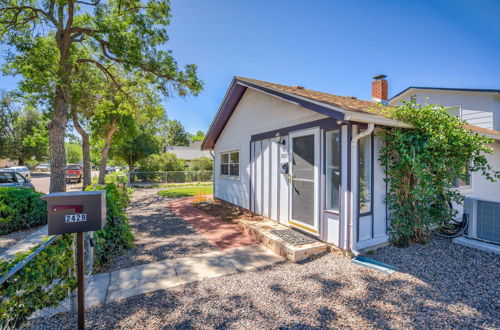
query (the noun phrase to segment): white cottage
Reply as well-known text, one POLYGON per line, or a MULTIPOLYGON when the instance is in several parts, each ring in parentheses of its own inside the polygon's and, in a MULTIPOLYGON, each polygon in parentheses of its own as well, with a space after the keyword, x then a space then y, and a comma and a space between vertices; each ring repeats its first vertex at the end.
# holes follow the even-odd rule
MULTIPOLYGON (((235 76, 202 144, 202 148, 214 150, 214 196, 245 208, 349 251, 354 251, 386 243, 388 239, 388 221, 387 210, 384 200, 386 193, 385 172, 376 159, 382 142, 373 132, 380 126, 408 127, 407 124, 382 117, 373 110, 378 102, 386 103, 388 87, 384 76, 376 76, 372 86, 373 101, 367 101, 309 90, 299 86, 288 86, 235 76)), ((488 189, 494 200, 500 203, 500 183, 482 182, 479 177, 472 188, 488 189)), ((500 141, 500 133, 490 128, 470 126, 470 129, 500 141)), ((490 160, 493 166, 500 170, 500 142, 495 144, 495 154, 490 160)), ((500 226, 500 204, 498 204, 498 218, 495 226, 500 226)))

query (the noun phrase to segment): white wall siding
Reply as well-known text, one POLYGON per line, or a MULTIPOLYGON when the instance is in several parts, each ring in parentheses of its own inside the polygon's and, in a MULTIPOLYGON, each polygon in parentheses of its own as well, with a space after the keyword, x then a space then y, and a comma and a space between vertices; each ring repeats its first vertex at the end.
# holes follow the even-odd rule
MULTIPOLYGON (((248 89, 243 96, 214 146, 215 158, 214 164, 215 168, 215 197, 223 199, 229 202, 250 209, 250 140, 252 135, 316 120, 327 117, 299 106, 282 100, 272 96, 248 89), (240 149, 240 179, 231 179, 220 176, 220 151, 240 149)), ((255 198, 255 211, 263 212, 262 197, 262 182, 255 182, 255 191, 251 193, 255 198)), ((255 143, 255 151, 256 157, 262 157, 260 143, 255 143)), ((256 174, 263 170, 262 162, 257 162, 255 170, 256 174)), ((269 189, 269 179, 265 184, 269 189)), ((266 212, 270 210, 268 204, 266 212)), ((268 163, 268 171, 270 166, 268 163)))
MULTIPOLYGON (((409 93, 404 99, 409 101, 412 95, 415 95, 417 103, 422 104, 435 104, 442 105, 446 107, 459 107, 463 119, 470 124, 485 128, 492 129, 500 131, 500 96, 490 93, 467 92, 457 91, 422 90, 417 90, 409 93)), ((400 101, 392 101, 390 105, 398 105, 400 101)), ((454 108, 453 115, 457 112, 454 108)))

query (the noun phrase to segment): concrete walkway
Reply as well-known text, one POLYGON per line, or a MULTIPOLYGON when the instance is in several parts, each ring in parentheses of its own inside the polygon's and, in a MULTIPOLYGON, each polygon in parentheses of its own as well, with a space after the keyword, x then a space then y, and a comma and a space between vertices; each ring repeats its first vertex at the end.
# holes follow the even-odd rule
POLYGON ((178 198, 174 199, 169 202, 169 207, 173 213, 182 218, 190 224, 201 234, 211 242, 222 250, 238 247, 242 247, 256 244, 255 240, 249 235, 241 230, 237 226, 225 222, 219 219, 209 215, 195 207, 192 204, 195 197, 188 197, 184 198, 178 198))
MULTIPOLYGON (((91 275, 86 288, 86 307, 90 307, 108 303, 154 291, 171 288, 189 283, 251 270, 279 263, 285 260, 260 245, 249 245, 251 246, 240 247, 188 257, 173 259, 166 259, 162 261, 136 266, 108 273, 91 275)), ((36 313, 30 318, 46 317, 70 310, 69 297, 56 308, 47 308, 36 313)))
POLYGON ((48 235, 48 226, 46 225, 22 240, 13 245, 2 253, 0 255, 0 259, 4 259, 8 260, 13 258, 18 253, 22 253, 27 251, 32 248, 36 245, 40 243, 44 242, 44 238, 48 235))

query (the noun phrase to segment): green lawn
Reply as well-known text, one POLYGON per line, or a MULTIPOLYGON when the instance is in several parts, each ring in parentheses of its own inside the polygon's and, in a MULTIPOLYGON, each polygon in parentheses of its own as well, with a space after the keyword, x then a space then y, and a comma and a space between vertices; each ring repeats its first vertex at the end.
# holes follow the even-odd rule
POLYGON ((200 195, 205 195, 212 194, 213 192, 213 187, 209 186, 211 187, 198 187, 180 188, 176 188, 164 190, 158 192, 159 195, 165 197, 184 197, 200 195))

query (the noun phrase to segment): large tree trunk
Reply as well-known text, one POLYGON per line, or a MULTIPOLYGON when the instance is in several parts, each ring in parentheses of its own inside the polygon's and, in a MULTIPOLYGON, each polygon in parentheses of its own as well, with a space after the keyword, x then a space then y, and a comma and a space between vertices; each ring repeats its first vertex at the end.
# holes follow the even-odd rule
POLYGON ((73 123, 75 128, 82 138, 82 143, 83 165, 83 191, 87 186, 91 185, 91 173, 90 150, 90 140, 89 135, 83 128, 79 123, 77 115, 77 111, 72 109, 71 114, 72 112, 72 117, 73 123))
MULTIPOLYGON (((66 189, 66 158, 64 140, 66 127, 68 120, 69 99, 71 84, 70 78, 71 72, 71 66, 68 61, 70 55, 71 37, 69 31, 73 18, 73 14, 71 10, 68 19, 66 30, 58 30, 55 36, 55 40, 59 50, 60 56, 58 66, 58 83, 56 87, 51 121, 49 125, 49 142, 50 164, 51 175, 49 192, 64 192, 66 189)), ((70 5, 72 11, 73 6, 70 5)))
POLYGON ((62 87, 58 86, 56 91, 55 102, 51 121, 49 125, 49 142, 50 164, 50 185, 49 192, 62 192, 66 191, 66 158, 64 142, 65 132, 68 119, 67 112, 68 106, 62 87))
POLYGON ((105 139, 105 143, 101 154, 101 160, 99 172, 99 176, 98 183, 100 184, 104 184, 105 182, 105 174, 109 151, 111 146, 112 137, 116 131, 116 120, 113 120, 110 126, 110 128, 106 135, 105 139))

